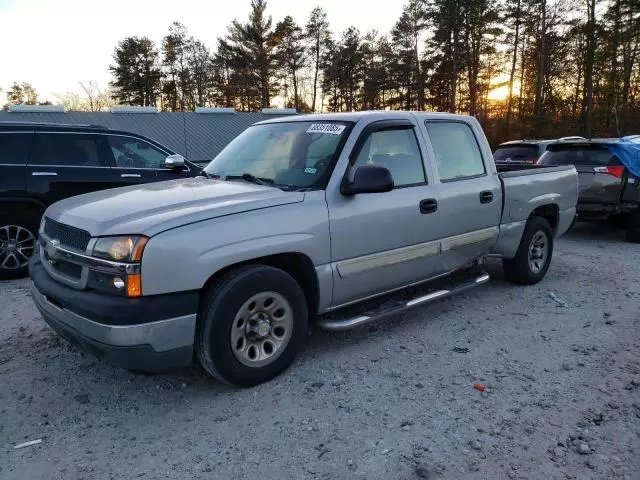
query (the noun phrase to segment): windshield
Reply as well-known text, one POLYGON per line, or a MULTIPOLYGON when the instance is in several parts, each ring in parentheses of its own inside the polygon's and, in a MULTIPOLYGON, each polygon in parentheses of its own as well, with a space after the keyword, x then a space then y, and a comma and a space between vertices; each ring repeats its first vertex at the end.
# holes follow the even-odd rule
POLYGON ((302 189, 313 188, 325 188, 333 166, 348 135, 351 124, 346 122, 289 122, 255 125, 249 128, 237 137, 214 158, 204 170, 205 174, 212 176, 243 178, 254 177, 274 186, 302 189))

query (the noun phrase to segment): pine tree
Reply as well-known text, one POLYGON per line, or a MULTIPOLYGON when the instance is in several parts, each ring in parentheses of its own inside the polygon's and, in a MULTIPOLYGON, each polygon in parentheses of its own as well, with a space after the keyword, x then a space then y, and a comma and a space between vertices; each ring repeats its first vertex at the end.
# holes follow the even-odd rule
POLYGON ((313 81, 311 110, 316 112, 316 104, 319 81, 319 75, 322 69, 322 60, 327 48, 328 42, 331 36, 326 12, 320 7, 315 7, 312 11, 306 26, 306 36, 309 43, 308 48, 313 70, 313 81))
POLYGON ((166 80, 163 86, 163 92, 170 106, 170 111, 184 111, 187 103, 192 95, 191 88, 191 75, 189 68, 187 57, 190 46, 190 41, 186 27, 182 24, 178 22, 174 22, 170 25, 168 35, 165 36, 162 43, 162 50, 163 58, 162 63, 165 69, 165 74, 166 80))
POLYGON ((159 65, 159 54, 152 41, 146 37, 128 37, 118 43, 113 56, 115 64, 108 67, 115 79, 110 84, 113 88, 113 98, 120 103, 142 106, 155 106, 159 95, 162 75, 159 65))
POLYGON ((405 97, 404 108, 408 110, 413 109, 424 110, 424 77, 421 67, 418 47, 421 35, 427 26, 427 13, 424 0, 410 0, 403 9, 401 16, 392 29, 391 35, 395 49, 396 65, 396 72, 399 81, 405 91, 405 97))
POLYGON ((274 76, 277 65, 276 44, 272 26, 272 18, 265 13, 267 4, 265 0, 251 0, 251 11, 247 24, 234 20, 229 28, 229 33, 222 43, 226 53, 230 54, 230 59, 242 82, 241 89, 243 93, 241 103, 248 109, 266 108, 270 107, 271 97, 277 93, 277 84, 274 76), (254 90, 258 91, 256 99, 254 90))
MULTIPOLYGON (((283 72, 285 79, 290 79, 293 90, 293 105, 299 112, 302 102, 299 93, 299 73, 303 66, 306 59, 305 54, 304 34, 301 28, 296 24, 291 16, 286 16, 282 21, 277 24, 274 33, 275 42, 278 46, 276 52, 278 63, 283 72)), ((285 99, 288 92, 285 91, 285 99)))

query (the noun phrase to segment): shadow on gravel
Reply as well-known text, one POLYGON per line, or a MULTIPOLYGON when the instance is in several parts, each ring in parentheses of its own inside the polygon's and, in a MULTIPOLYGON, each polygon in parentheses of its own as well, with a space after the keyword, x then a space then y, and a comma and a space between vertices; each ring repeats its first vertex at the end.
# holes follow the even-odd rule
POLYGON ((614 228, 605 224, 601 224, 589 222, 576 222, 576 224, 562 237, 571 240, 583 240, 609 242, 625 242, 625 233, 624 229, 618 228, 614 228))

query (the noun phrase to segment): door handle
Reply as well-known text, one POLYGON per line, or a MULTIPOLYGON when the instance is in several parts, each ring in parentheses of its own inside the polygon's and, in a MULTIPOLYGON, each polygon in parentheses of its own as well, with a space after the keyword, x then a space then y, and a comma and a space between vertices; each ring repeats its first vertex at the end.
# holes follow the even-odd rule
POLYGON ((480 203, 484 204, 491 203, 493 200, 493 192, 489 191, 484 191, 479 194, 480 202, 480 203))
POLYGON ((121 178, 141 178, 141 175, 139 174, 128 174, 124 173, 126 174, 121 174, 121 178))
POLYGON ((32 172, 32 176, 57 176, 57 173, 55 172, 32 172))
POLYGON ((432 213, 436 211, 438 207, 437 200, 432 198, 433 199, 425 199, 420 202, 420 212, 423 214, 427 214, 432 213))

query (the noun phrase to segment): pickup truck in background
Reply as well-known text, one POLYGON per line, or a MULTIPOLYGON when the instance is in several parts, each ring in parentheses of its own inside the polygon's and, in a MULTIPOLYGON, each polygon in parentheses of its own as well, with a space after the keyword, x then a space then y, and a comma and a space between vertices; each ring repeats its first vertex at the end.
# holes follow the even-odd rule
POLYGON ((566 231, 574 219, 578 192, 577 172, 573 166, 525 169, 512 165, 500 174, 479 123, 472 117, 444 114, 404 112, 362 112, 289 117, 257 123, 238 136, 203 171, 202 176, 86 194, 58 202, 46 210, 40 229, 38 252, 29 263, 34 301, 47 323, 62 335, 91 352, 125 368, 142 371, 159 371, 191 364, 195 355, 206 371, 218 380, 240 386, 255 385, 277 376, 290 365, 302 347, 311 320, 327 330, 347 330, 488 282, 482 261, 489 255, 501 257, 507 279, 517 284, 533 284, 543 279, 551 262, 554 239, 566 231))

